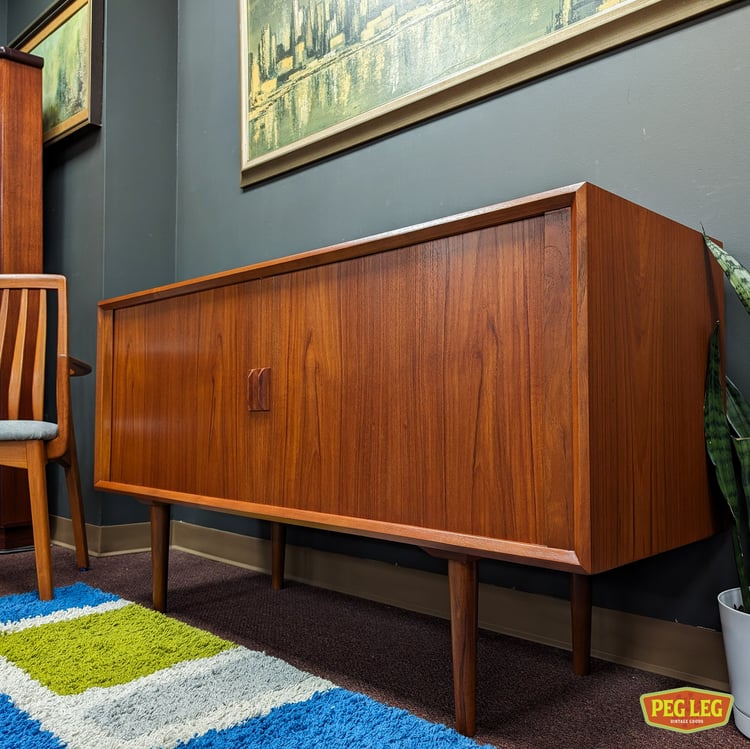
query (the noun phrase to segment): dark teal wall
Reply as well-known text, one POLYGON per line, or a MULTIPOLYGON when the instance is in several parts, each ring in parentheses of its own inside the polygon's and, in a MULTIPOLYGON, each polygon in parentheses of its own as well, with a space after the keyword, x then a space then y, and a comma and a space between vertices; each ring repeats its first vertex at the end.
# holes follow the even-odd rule
MULTIPOLYGON (((750 45, 750 2, 557 74, 248 190, 240 190, 238 46, 237 2, 107 0, 104 128, 61 147, 47 157, 47 262, 69 274, 78 293, 73 302, 74 348, 94 361, 96 299, 392 229, 586 179, 694 227, 701 223, 750 264, 750 249, 745 243, 750 175, 747 125, 750 120, 750 45)), ((722 537, 599 577, 595 587, 596 604, 696 624, 717 626, 715 593, 734 584, 728 540, 722 537)), ((292 541, 416 566, 441 567, 420 552, 401 546, 295 529, 292 541)), ((567 578, 562 575, 488 562, 480 567, 484 579, 539 592, 566 595, 567 578)), ((86 487, 88 517, 104 525, 144 518, 142 510, 132 501, 94 493, 86 487)), ((75 385, 83 476, 92 475, 93 377, 75 385)), ((749 361, 737 341, 743 333, 744 315, 730 297, 728 315, 729 368, 744 387, 750 388, 749 361)), ((176 517, 254 534, 263 526, 237 518, 179 509, 176 517)), ((47 3, 7 0, 8 37, 19 31, 47 3)))
POLYGON ((7 40, 10 41, 14 38, 39 15, 48 7, 52 4, 49 0, 29 0, 26 2, 20 2, 17 0, 4 0, 3 4, 7 10, 7 40))

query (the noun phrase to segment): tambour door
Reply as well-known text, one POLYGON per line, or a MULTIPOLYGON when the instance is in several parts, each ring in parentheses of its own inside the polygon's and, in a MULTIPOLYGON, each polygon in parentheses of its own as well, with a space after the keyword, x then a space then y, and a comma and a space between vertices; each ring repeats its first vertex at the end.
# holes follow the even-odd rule
POLYGON ((265 318, 262 313, 258 281, 249 281, 114 310, 113 373, 111 404, 111 450, 108 481, 211 497, 246 499, 260 491, 252 479, 263 475, 267 456, 262 455, 262 423, 255 419, 250 433, 247 383, 248 361, 265 360, 263 350, 265 318))
POLYGON ((570 210, 566 210, 380 253, 288 273, 261 281, 273 305, 270 425, 269 502, 281 506, 573 549, 573 483, 572 470, 570 210))

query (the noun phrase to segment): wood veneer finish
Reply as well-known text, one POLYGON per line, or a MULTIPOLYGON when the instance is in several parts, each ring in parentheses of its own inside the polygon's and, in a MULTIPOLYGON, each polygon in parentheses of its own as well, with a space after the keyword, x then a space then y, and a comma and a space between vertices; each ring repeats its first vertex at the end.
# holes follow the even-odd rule
MULTIPOLYGON (((454 631, 454 673, 463 695, 473 680, 471 596, 476 558, 490 557, 570 571, 583 577, 572 590, 576 671, 587 668, 591 597, 584 577, 704 538, 716 531, 703 446, 702 399, 707 343, 714 321, 724 313, 721 273, 704 250, 701 234, 588 184, 584 183, 395 232, 104 301, 99 306, 95 483, 98 488, 134 495, 163 506, 176 503, 411 543, 451 558, 454 631)), ((456 712, 463 731, 473 724, 473 692, 456 712)))
MULTIPOLYGON (((0 273, 42 273, 42 109, 41 88, 43 59, 0 45, 0 273)), ((32 545, 31 515, 26 472, 10 468, 0 468, 0 550, 32 545)), ((0 388, 4 387, 9 374, 6 366, 0 373, 0 388)))
POLYGON ((0 273, 40 273, 42 269, 42 118, 41 91, 42 59, 5 47, 0 47, 0 273))

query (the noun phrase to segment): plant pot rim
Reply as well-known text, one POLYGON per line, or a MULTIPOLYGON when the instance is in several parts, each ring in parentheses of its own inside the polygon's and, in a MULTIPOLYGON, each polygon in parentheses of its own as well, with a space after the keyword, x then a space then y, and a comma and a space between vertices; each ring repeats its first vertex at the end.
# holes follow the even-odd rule
POLYGON ((717 599, 720 607, 723 607, 744 614, 748 614, 750 613, 736 608, 736 605, 742 603, 741 593, 739 587, 727 589, 718 594, 717 599))

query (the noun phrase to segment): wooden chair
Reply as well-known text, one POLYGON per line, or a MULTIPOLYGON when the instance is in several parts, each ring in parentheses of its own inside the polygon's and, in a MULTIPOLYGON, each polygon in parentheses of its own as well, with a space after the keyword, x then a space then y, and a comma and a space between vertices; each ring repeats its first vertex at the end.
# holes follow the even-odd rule
POLYGON ((53 596, 48 507, 46 483, 46 463, 57 462, 64 467, 74 535, 77 565, 82 569, 88 568, 89 561, 78 465, 70 403, 69 379, 77 364, 68 354, 68 321, 66 279, 59 275, 35 274, 0 275, 0 446, 0 465, 27 470, 39 597, 49 601, 53 596), (54 401, 50 395, 47 405, 55 415, 54 421, 45 419, 45 363, 49 334, 50 355, 57 348, 54 380, 54 401), (47 322, 48 303, 56 311, 47 322))

